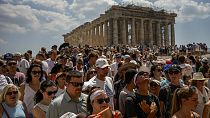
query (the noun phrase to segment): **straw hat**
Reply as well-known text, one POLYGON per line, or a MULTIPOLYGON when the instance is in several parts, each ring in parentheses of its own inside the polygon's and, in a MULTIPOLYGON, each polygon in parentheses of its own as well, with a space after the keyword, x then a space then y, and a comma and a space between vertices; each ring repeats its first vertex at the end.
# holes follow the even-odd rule
POLYGON ((191 81, 195 80, 199 80, 197 81, 202 80, 200 81, 204 80, 207 80, 207 78, 204 78, 203 74, 201 72, 197 72, 193 74, 193 79, 192 77, 191 81))

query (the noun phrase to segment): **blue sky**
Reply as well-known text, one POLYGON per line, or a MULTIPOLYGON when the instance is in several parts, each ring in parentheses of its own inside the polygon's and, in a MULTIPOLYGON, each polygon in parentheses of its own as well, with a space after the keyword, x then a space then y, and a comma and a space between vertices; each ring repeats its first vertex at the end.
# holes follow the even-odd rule
POLYGON ((176 19, 175 29, 176 45, 185 44, 195 42, 205 42, 210 48, 210 0, 0 0, 0 55, 9 52, 13 53, 15 52, 19 52, 23 53, 30 49, 36 54, 40 49, 42 47, 46 47, 48 51, 53 44, 60 45, 64 42, 62 35, 67 33, 76 27, 86 22, 94 19, 99 17, 99 15, 112 6, 110 5, 115 5, 119 3, 131 3, 143 6, 155 7, 163 8, 169 11, 173 11, 177 13, 178 17, 176 19))

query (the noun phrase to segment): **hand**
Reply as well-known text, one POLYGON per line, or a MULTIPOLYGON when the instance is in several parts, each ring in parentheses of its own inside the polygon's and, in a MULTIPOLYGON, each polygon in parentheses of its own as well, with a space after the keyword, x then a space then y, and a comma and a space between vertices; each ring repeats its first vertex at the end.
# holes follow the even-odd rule
POLYGON ((146 102, 144 99, 141 103, 139 103, 140 108, 146 113, 148 113, 146 114, 150 113, 150 107, 146 102))
POLYGON ((158 109, 156 103, 154 102, 152 102, 150 106, 150 110, 152 110, 149 112, 155 112, 156 113, 158 109))

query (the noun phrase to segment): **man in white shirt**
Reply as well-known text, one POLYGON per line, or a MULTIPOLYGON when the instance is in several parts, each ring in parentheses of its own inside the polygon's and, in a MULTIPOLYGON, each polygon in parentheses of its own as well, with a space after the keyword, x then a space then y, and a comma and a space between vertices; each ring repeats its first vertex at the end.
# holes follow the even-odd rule
POLYGON ((114 95, 114 91, 113 82, 112 78, 108 77, 107 75, 109 71, 109 66, 111 65, 109 65, 107 60, 103 58, 99 58, 98 60, 97 58, 95 65, 97 73, 96 76, 92 77, 88 82, 85 82, 84 87, 87 88, 89 87, 87 86, 95 87, 99 87, 106 92, 106 93, 109 97, 111 99, 109 104, 111 105, 114 110, 114 98, 113 100, 114 95))

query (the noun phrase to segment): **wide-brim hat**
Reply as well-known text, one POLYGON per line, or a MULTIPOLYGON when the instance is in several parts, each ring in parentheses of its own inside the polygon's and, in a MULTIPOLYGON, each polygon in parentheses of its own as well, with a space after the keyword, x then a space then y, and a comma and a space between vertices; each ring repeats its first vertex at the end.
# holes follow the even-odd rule
POLYGON ((201 72, 197 72, 193 74, 193 79, 192 77, 191 81, 195 80, 199 81, 206 80, 209 78, 204 78, 203 74, 201 72))

